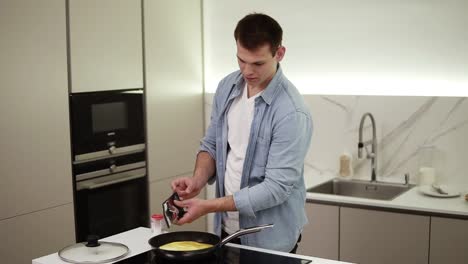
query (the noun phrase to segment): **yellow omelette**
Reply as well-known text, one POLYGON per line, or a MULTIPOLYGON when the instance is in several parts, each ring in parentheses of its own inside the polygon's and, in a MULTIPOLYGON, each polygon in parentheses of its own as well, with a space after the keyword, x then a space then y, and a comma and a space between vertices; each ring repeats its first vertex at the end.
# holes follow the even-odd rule
POLYGON ((163 250, 178 251, 188 251, 199 250, 209 248, 213 246, 212 244, 203 243, 194 241, 175 241, 177 242, 173 242, 165 244, 159 247, 159 248, 163 250))

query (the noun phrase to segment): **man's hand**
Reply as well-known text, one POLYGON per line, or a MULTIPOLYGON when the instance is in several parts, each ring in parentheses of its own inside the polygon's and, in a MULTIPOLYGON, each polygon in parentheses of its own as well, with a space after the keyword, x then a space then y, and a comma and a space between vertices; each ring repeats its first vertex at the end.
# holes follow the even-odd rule
POLYGON ((174 203, 178 206, 184 208, 186 211, 183 217, 177 220, 177 225, 182 225, 188 223, 190 223, 194 221, 200 217, 210 212, 209 205, 209 201, 196 198, 195 198, 187 200, 180 201, 176 201, 175 199, 174 203))
POLYGON ((181 178, 176 179, 171 183, 171 187, 174 192, 177 192, 178 195, 181 200, 184 200, 192 198, 198 195, 203 187, 205 185, 204 184, 200 182, 200 181, 193 177, 183 177, 181 178))
POLYGON ((183 200, 189 199, 194 197, 198 195, 207 182, 210 177, 214 176, 215 172, 215 162, 207 152, 201 151, 197 156, 197 158, 194 172, 193 177, 184 177, 176 179, 171 183, 172 190, 177 193, 179 197, 183 200))
POLYGON ((223 197, 214 199, 206 200, 196 198, 180 201, 173 201, 178 206, 183 208, 187 211, 182 218, 178 220, 176 224, 181 225, 192 222, 200 217, 209 213, 216 212, 233 211, 237 211, 234 201, 233 196, 227 196, 223 197))

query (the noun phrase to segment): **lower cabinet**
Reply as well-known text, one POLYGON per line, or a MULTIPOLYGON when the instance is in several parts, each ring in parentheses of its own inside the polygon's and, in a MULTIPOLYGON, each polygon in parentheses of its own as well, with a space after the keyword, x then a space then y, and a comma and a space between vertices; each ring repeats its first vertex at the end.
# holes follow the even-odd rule
POLYGON ((431 229, 430 252, 430 260, 429 264, 444 264, 448 263, 455 264, 464 264, 468 263, 468 220, 451 219, 449 218, 431 217, 431 229))
POLYGON ((3 240, 0 243, 0 263, 11 264, 24 264, 31 263, 31 260, 58 251, 64 247, 75 243, 73 204, 70 203, 58 206, 5 219, 0 220, 0 236, 3 240))
POLYGON ((339 232, 339 207, 337 206, 306 203, 306 212, 310 223, 306 225, 302 233, 302 239, 299 245, 297 253, 299 254, 324 258, 338 260, 339 242, 338 244, 339 232))
POLYGON ((386 264, 387 263, 412 264, 428 264, 429 244, 429 232, 430 216, 424 216, 368 210, 340 207, 340 260, 363 264, 372 263, 386 264))
POLYGON ((297 252, 299 254, 323 258, 364 264, 369 263, 377 263, 381 264, 392 263, 403 264, 407 263, 416 264, 420 263, 429 264, 468 264, 468 220, 411 214, 352 208, 335 205, 327 205, 308 202, 305 207, 309 221, 302 232, 302 239, 297 252))
POLYGON ((361 264, 372 263, 387 264, 385 263, 412 264, 464 264, 468 263, 468 220, 382 211, 352 208, 335 205, 327 205, 308 202, 305 207, 309 221, 302 233, 302 240, 299 245, 298 254, 306 255, 361 264))

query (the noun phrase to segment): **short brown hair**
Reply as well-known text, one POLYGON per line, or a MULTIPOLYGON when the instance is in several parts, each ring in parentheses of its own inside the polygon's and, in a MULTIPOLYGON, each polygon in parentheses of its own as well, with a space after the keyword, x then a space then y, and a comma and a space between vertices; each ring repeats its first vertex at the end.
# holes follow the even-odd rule
POLYGON ((254 50, 265 44, 269 44, 273 57, 275 54, 282 41, 282 29, 278 22, 269 16, 264 14, 258 13, 254 13, 246 16, 239 21, 235 29, 234 34, 235 40, 239 42, 241 45, 249 50, 254 50))

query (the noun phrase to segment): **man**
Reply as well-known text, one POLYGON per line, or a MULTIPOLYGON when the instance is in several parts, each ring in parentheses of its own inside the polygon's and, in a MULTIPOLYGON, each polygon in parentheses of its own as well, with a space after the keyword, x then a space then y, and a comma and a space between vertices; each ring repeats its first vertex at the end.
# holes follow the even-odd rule
POLYGON ((187 209, 187 213, 178 222, 178 225, 188 223, 208 213, 215 212, 215 232, 223 237, 242 228, 274 223, 274 227, 240 237, 240 244, 295 253, 302 228, 307 222, 304 207, 306 193, 303 175, 304 159, 310 143, 312 131, 311 117, 298 91, 283 74, 279 63, 285 55, 285 47, 281 45, 282 39, 282 29, 275 20, 265 14, 250 14, 239 21, 234 33, 237 47, 237 57, 240 70, 230 74, 219 83, 213 102, 210 125, 201 143, 200 151, 197 156, 193 177, 185 177, 174 180, 171 185, 182 200, 176 204, 187 209), (208 182, 212 183, 216 180, 216 198, 208 200, 194 198, 208 182))

